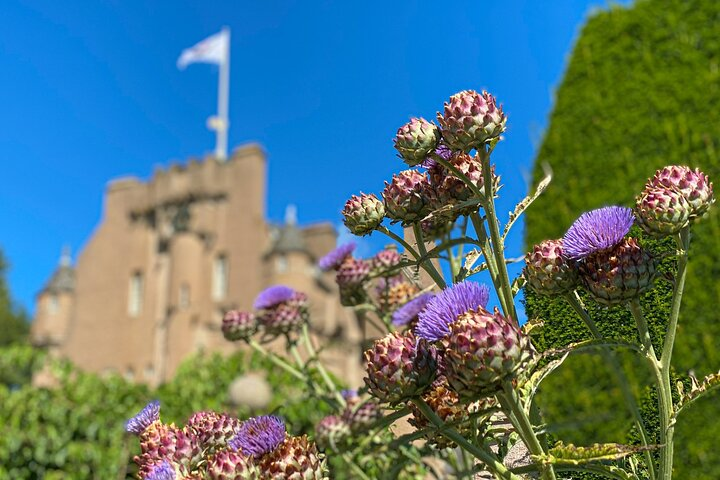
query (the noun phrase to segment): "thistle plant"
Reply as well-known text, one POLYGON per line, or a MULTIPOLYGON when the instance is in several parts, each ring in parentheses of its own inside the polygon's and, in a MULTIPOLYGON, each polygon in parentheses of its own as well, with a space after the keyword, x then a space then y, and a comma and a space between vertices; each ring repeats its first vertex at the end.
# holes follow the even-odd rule
POLYGON ((684 408, 720 384, 719 376, 710 376, 674 401, 671 380, 672 356, 687 269, 691 228, 705 217, 714 201, 712 184, 701 171, 685 166, 667 166, 653 174, 633 206, 601 206, 580 216, 561 239, 548 239, 529 249, 521 276, 510 279, 507 256, 504 245, 518 218, 549 185, 551 173, 502 220, 495 209, 502 178, 491 158, 506 128, 507 117, 492 94, 467 90, 452 96, 437 115, 437 124, 418 117, 398 129, 394 142, 402 162, 381 193, 352 195, 342 211, 345 225, 356 235, 384 235, 395 243, 371 258, 357 258, 354 244, 340 245, 317 262, 321 271, 334 272, 341 303, 372 327, 375 338, 364 353, 365 381, 353 391, 329 374, 310 335, 307 296, 286 286, 272 286, 258 295, 253 312, 227 312, 221 328, 228 341, 243 342, 303 383, 312 398, 330 405, 333 413, 319 420, 311 437, 288 437, 278 417, 265 416, 243 422, 215 413, 198 414, 183 429, 160 423, 157 405, 152 403, 127 425, 142 441, 141 478, 184 478, 324 478, 326 455, 330 465, 343 465, 351 478, 419 479, 433 469, 422 460, 433 457, 444 466, 444 473, 433 472, 440 478, 494 478, 510 480, 571 478, 587 473, 615 479, 671 480, 673 473, 673 434, 684 408), (613 371, 640 440, 632 444, 600 443, 574 446, 550 435, 535 397, 543 382, 573 353, 598 350, 613 371), (533 346, 533 322, 518 325, 517 294, 524 288, 565 300, 586 324, 590 340, 544 353, 533 346), (661 350, 657 352, 639 300, 659 281, 658 256, 629 234, 635 224, 654 237, 674 236, 677 246, 672 305, 661 350), (652 372, 657 401, 658 438, 653 438, 617 355, 618 349, 639 356, 652 372), (636 321, 636 341, 602 336, 582 299, 598 304, 596 308, 626 307, 636 321), (284 338, 287 355, 271 352, 263 345, 284 338), (510 459, 518 451, 528 453, 522 463, 510 459))

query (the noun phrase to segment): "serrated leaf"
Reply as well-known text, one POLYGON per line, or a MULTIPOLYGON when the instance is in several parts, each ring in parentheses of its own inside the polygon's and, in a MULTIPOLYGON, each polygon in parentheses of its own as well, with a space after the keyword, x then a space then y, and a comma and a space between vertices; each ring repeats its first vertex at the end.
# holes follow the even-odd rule
POLYGON ((716 373, 710 374, 705 377, 702 382, 698 383, 696 379, 692 383, 690 391, 686 393, 681 390, 681 397, 676 407, 673 419, 676 419, 680 412, 686 407, 711 392, 720 387, 720 372, 716 373))
POLYGON ((545 176, 538 184, 534 193, 526 197, 516 205, 515 209, 510 213, 508 222, 505 226, 502 236, 503 241, 516 221, 524 212, 548 187, 552 179, 552 170, 549 165, 550 164, 545 163, 542 165, 545 176))
POLYGON ((635 446, 613 443, 608 443, 602 444, 598 443, 588 446, 576 446, 573 444, 565 444, 559 441, 555 446, 550 449, 546 455, 533 455, 532 458, 536 461, 544 464, 561 465, 581 465, 594 462, 613 461, 618 460, 627 456, 650 450, 661 448, 657 445, 643 446, 635 446))

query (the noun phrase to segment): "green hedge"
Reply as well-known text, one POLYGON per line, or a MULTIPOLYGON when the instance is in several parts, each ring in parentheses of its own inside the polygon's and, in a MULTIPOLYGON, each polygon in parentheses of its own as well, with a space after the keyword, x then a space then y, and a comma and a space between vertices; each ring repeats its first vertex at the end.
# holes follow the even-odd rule
MULTIPOLYGON (((686 164, 700 168, 713 179, 720 179, 720 36, 716 27, 720 22, 720 3, 715 0, 639 0, 630 8, 616 7, 592 15, 581 32, 559 89, 547 131, 536 161, 534 177, 537 182, 542 176, 542 163, 551 164, 555 179, 546 193, 531 207, 526 218, 526 242, 528 246, 547 238, 559 238, 581 212, 609 204, 632 205, 645 180, 657 169, 667 164, 686 164)), ((720 324, 716 307, 720 291, 720 226, 717 208, 693 230, 690 263, 674 365, 681 379, 690 371, 700 376, 720 369, 720 324)), ((608 422, 603 412, 619 412, 617 398, 604 392, 612 383, 608 382, 589 383, 572 401, 546 387, 544 402, 561 435, 570 435, 576 442, 593 434, 609 437, 621 437, 629 421, 608 422), (565 409, 573 404, 584 408, 587 422, 568 419, 565 409)), ((715 400, 690 411, 678 427, 677 478, 720 479, 720 458, 714 445, 706 440, 720 435, 720 408, 715 400), (702 432, 694 435, 682 422, 703 427, 702 432)), ((581 322, 562 301, 552 301, 526 292, 527 317, 544 319, 547 325, 538 340, 542 348, 557 347, 588 336, 581 322)), ((656 345, 661 342, 671 294, 670 283, 663 281, 643 301, 656 345)), ((605 335, 634 336, 634 322, 623 309, 594 308, 592 313, 605 335)), ((574 359, 552 379, 556 388, 589 376, 587 372, 604 368, 598 358, 574 359)), ((648 246, 659 251, 670 246, 646 241, 648 246)))

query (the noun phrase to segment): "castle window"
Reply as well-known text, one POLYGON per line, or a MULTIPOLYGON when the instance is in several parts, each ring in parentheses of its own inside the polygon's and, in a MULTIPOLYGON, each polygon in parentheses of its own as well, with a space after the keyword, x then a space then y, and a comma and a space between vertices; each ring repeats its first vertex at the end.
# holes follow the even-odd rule
POLYGON ((227 258, 223 253, 215 258, 213 266, 212 285, 212 296, 213 300, 224 300, 227 294, 228 274, 228 262, 227 258))
POLYGON ((55 315, 58 313, 59 307, 59 299, 57 294, 52 294, 49 299, 48 301, 48 305, 47 310, 49 315, 55 315))
POLYGON ((180 309, 185 309, 189 307, 191 299, 190 298, 190 287, 186 282, 180 285, 178 302, 180 309))
POLYGON ((143 304, 143 297, 144 281, 142 272, 135 271, 130 278, 128 302, 128 314, 133 317, 137 317, 141 312, 143 304))
POLYGON ((288 264, 287 259, 285 255, 279 255, 276 259, 276 270, 278 273, 282 273, 286 272, 288 268, 288 264))

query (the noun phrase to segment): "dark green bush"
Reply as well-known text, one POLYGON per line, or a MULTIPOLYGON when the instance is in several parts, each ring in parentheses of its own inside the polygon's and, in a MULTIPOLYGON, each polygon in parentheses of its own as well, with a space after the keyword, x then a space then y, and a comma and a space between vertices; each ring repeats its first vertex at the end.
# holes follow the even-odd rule
MULTIPOLYGON (((592 15, 581 32, 556 97, 556 102, 534 171, 536 182, 542 177, 542 164, 549 163, 555 174, 550 188, 527 213, 527 246, 548 238, 559 238, 581 212, 609 204, 631 206, 647 178, 663 165, 682 164, 699 167, 713 179, 720 179, 720 161, 716 152, 720 142, 720 37, 716 29, 720 18, 720 2, 713 0, 640 0, 628 8, 615 7, 592 15)), ((720 368, 720 330, 716 302, 720 285, 720 222, 716 209, 693 230, 689 270, 674 360, 675 371, 682 378, 691 370, 700 376, 720 368)), ((702 435, 687 435, 687 429, 679 425, 676 452, 676 478, 720 479, 720 458, 709 439, 720 434, 720 409, 715 402, 704 402, 701 408, 692 409, 682 421, 699 423, 698 414, 704 418, 702 435)), ((527 317, 544 319, 547 324, 539 339, 542 349, 560 346, 587 337, 583 324, 561 300, 549 300, 526 292, 527 317)), ((671 293, 670 283, 663 281, 642 300, 656 346, 662 341, 671 293)), ((635 336, 634 323, 625 310, 594 307, 591 312, 604 334, 616 337, 635 336)), ((588 358, 574 367, 572 362, 557 375, 553 385, 560 386, 602 367, 597 357, 593 366, 588 358)), ((560 395, 548 386, 543 403, 552 421, 563 422, 561 412, 552 410, 560 395)), ((590 432, 602 427, 609 436, 624 437, 625 431, 608 432, 601 418, 583 428, 590 432)), ((618 400, 605 392, 596 392, 606 405, 612 405, 618 400)), ((654 250, 673 249, 673 245, 647 242, 654 250)), ((665 262, 666 272, 673 267, 665 262)))

